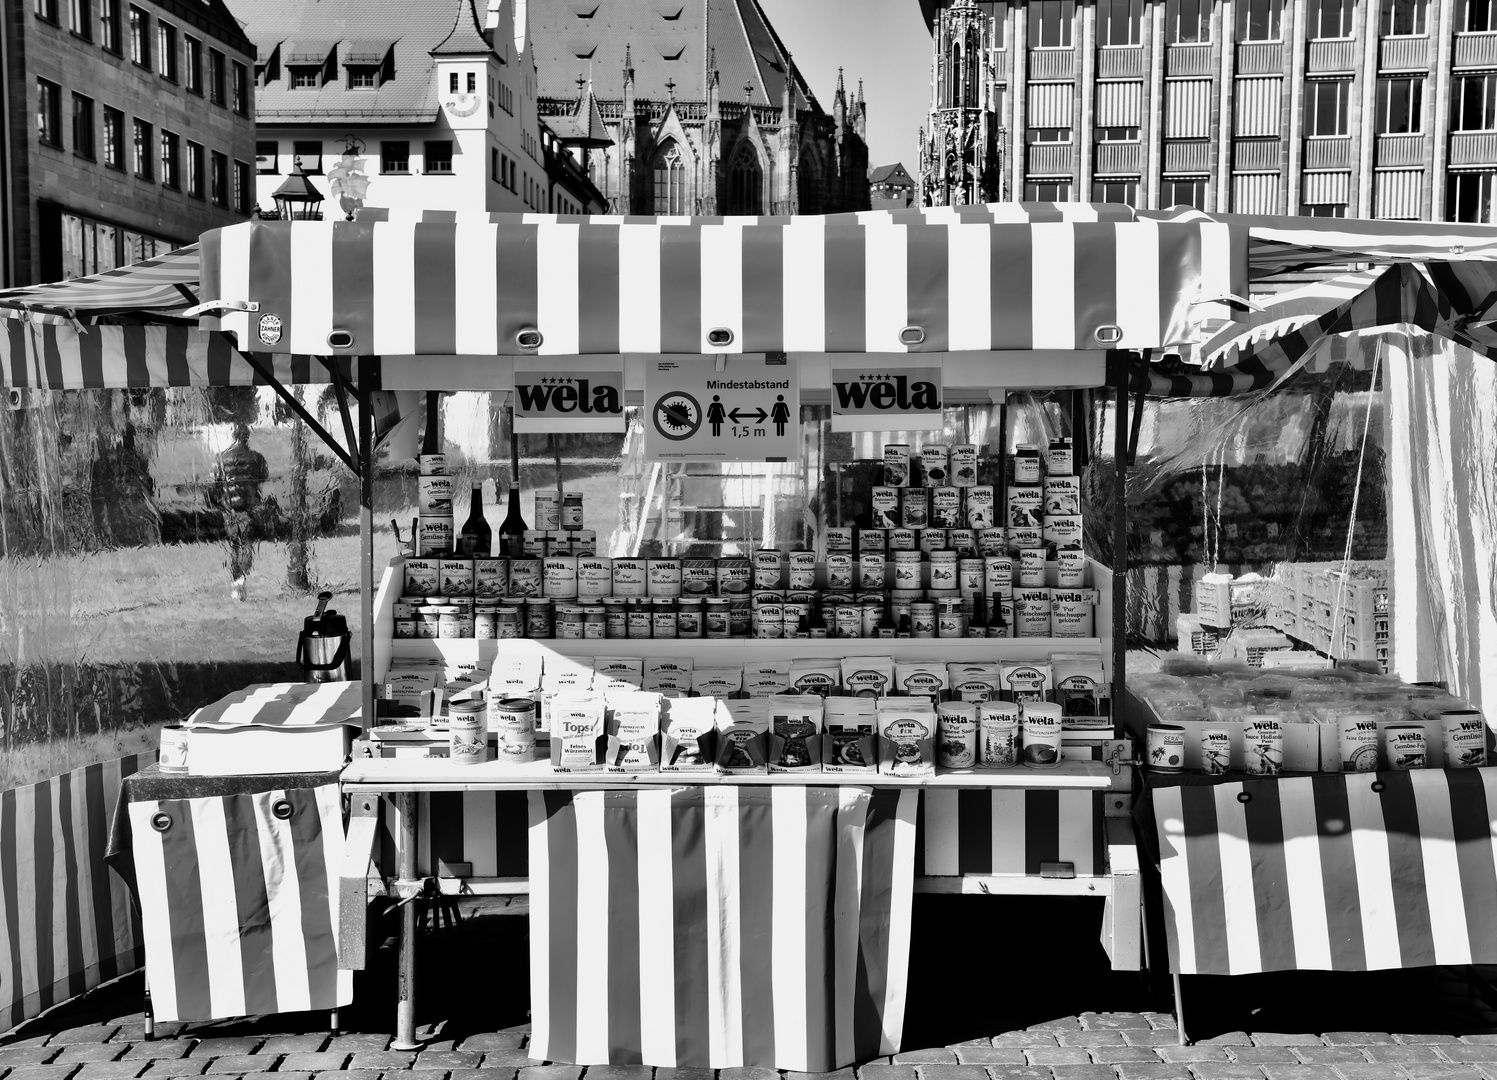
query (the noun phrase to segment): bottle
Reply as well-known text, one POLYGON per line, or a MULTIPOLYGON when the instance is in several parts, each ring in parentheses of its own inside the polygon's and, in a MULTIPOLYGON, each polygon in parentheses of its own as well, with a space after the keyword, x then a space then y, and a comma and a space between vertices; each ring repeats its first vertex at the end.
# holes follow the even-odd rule
POLYGON ((987 621, 986 604, 984 595, 979 593, 974 595, 972 601, 973 607, 971 617, 968 622, 966 636, 970 638, 980 638, 988 636, 986 626, 987 621))
POLYGON ((488 523, 484 514, 482 498, 482 486, 479 481, 471 484, 470 513, 461 530, 458 548, 462 555, 469 558, 477 557, 486 558, 492 554, 492 530, 488 523))
POLYGON ((1002 614, 1001 595, 998 593, 994 593, 991 601, 986 629, 986 636, 990 638, 1005 638, 1010 636, 1008 626, 1002 614))
POLYGON ((895 636, 896 638, 907 639, 912 638, 912 616, 907 612, 900 616, 895 636))
POLYGON ((810 617, 808 632, 808 636, 813 639, 825 639, 829 636, 828 629, 823 613, 821 604, 818 599, 813 605, 810 617))
POLYGON ((513 484, 509 490, 507 514, 500 527, 501 543, 501 553, 510 559, 523 558, 525 534, 528 527, 521 513, 520 506, 520 492, 518 484, 513 484))
POLYGON ((442 443, 440 435, 440 396, 438 391, 428 391, 426 395, 426 424, 419 462, 421 475, 428 476, 446 475, 446 456, 442 451, 442 443))
POLYGON ((876 637, 881 638, 895 638, 897 633, 897 627, 893 616, 892 603, 892 597, 886 594, 884 598, 882 615, 876 629, 876 637))

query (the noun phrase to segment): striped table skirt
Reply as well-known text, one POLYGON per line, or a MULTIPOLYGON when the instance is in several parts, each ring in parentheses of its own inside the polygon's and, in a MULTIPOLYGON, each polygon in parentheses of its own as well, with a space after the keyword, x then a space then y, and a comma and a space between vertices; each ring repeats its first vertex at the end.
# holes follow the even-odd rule
POLYGON ((110 847, 110 863, 131 881, 141 911, 147 981, 157 1019, 189 1021, 336 1008, 352 1000, 352 973, 337 968, 338 876, 343 844, 343 819, 337 772, 243 777, 192 777, 164 774, 154 767, 126 779, 122 787, 110 847))
POLYGON ((820 1073, 900 1050, 910 932, 917 795, 911 790, 766 786, 595 792, 534 792, 529 795, 532 1057, 575 1063, 717 1068, 747 1066, 820 1073))
POLYGON ((1349 774, 1212 782, 1203 777, 1149 778, 1153 820, 1139 831, 1156 831, 1170 962, 1178 974, 1233 974, 1300 969, 1351 971, 1427 966, 1497 963, 1497 768, 1349 774))

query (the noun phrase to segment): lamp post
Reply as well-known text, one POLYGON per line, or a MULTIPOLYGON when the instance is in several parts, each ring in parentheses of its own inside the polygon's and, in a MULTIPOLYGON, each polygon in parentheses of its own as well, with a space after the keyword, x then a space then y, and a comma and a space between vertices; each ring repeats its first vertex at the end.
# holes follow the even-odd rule
POLYGON ((322 220, 321 205, 325 198, 298 164, 287 178, 272 195, 280 220, 322 220))

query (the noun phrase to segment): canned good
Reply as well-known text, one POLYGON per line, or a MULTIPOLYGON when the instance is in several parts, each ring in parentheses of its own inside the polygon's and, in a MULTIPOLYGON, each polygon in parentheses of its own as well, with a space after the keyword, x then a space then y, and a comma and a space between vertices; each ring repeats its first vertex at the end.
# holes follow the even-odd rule
POLYGON ((754 636, 758 638, 780 638, 783 634, 785 615, 783 604, 776 602, 763 604, 754 609, 752 616, 754 636))
POLYGON ((873 528, 895 528, 902 524, 900 517, 900 491, 899 487, 881 486, 874 486, 870 492, 871 523, 873 528))
POLYGON ((910 444, 890 443, 884 445, 883 468, 883 480, 885 485, 898 488, 908 485, 910 481, 910 444))
POLYGON ((1020 713, 1017 703, 998 701, 977 702, 978 746, 978 758, 980 766, 986 768, 1008 768, 1018 764, 1018 736, 1020 713))
POLYGON ((1029 549, 1043 548, 1044 545, 1040 526, 1032 527, 1014 527, 1006 530, 1007 534, 1008 547, 1011 552, 1016 552, 1029 549))
POLYGON ((783 560, 783 554, 778 549, 767 549, 756 552, 754 556, 753 585, 754 589, 778 589, 781 584, 783 560))
POLYGON ((612 594, 617 597, 635 597, 647 595, 648 586, 647 577, 647 560, 636 558, 613 558, 612 563, 612 594))
POLYGON ((727 638, 731 636, 731 599, 724 597, 712 597, 706 599, 705 610, 705 637, 711 639, 727 638))
POLYGON ((793 551, 788 554, 788 585, 791 590, 809 590, 815 588, 817 559, 814 552, 806 551, 793 551))
POLYGON ((950 450, 950 483, 961 488, 969 488, 977 483, 978 447, 974 444, 954 444, 950 450))
POLYGON ((965 600, 980 594, 986 595, 984 566, 984 560, 977 558, 959 558, 957 566, 957 588, 965 600))
POLYGON ((445 453, 423 454, 418 456, 419 475, 444 475, 447 471, 447 459, 445 453))
POLYGON ((605 597, 603 602, 605 625, 605 637, 611 639, 621 639, 628 637, 627 624, 628 599, 623 597, 605 597))
POLYGON ((1056 551, 1056 585, 1065 588, 1080 588, 1086 586, 1086 557, 1080 549, 1065 549, 1056 551))
POLYGON ((562 529, 555 529, 546 531, 546 545, 544 551, 537 554, 548 554, 563 555, 576 554, 572 549, 572 532, 562 529))
POLYGON ((672 639, 677 637, 678 627, 676 601, 674 597, 658 596, 651 599, 652 615, 652 637, 672 639))
POLYGON ((916 529, 901 527, 887 530, 887 550, 891 552, 906 550, 918 550, 918 533, 916 529))
POLYGON ((717 591, 719 596, 729 598, 748 595, 751 589, 752 577, 752 564, 747 558, 723 558, 717 562, 717 591))
POLYGON ((417 610, 417 616, 416 637, 426 639, 434 639, 440 637, 440 623, 441 607, 430 605, 417 610))
POLYGON ((709 558, 682 558, 682 596, 702 598, 714 594, 716 589, 716 560, 709 558))
POLYGON ((868 528, 858 530, 856 549, 858 553, 871 552, 878 554, 884 553, 887 548, 887 535, 889 530, 882 528, 868 528))
POLYGON ((463 637, 463 620, 461 608, 453 605, 438 607, 439 621, 438 636, 443 639, 458 639, 463 637))
POLYGON ((974 485, 965 489, 963 501, 965 525, 975 530, 981 530, 993 527, 998 523, 996 514, 995 489, 990 485, 974 485))
POLYGON ((887 558, 883 553, 863 552, 860 556, 858 564, 858 584, 861 589, 882 589, 885 584, 885 574, 887 558))
POLYGON ((559 522, 560 528, 568 530, 581 530, 584 526, 583 494, 579 492, 563 492, 560 507, 559 522))
POLYGON ((560 508, 561 496, 557 491, 539 490, 534 493, 534 521, 536 529, 544 531, 560 529, 560 508))
POLYGON ((750 610, 749 597, 745 595, 729 597, 729 628, 731 636, 740 637, 748 636, 750 630, 750 610))
POLYGON ((826 553, 851 553, 854 549, 854 529, 850 526, 828 526, 823 531, 826 553))
POLYGON ((543 560, 539 558, 523 557, 510 559, 509 592, 510 597, 530 598, 542 596, 543 560))
POLYGON ((893 588, 898 589, 918 590, 923 588, 921 552, 904 550, 893 552, 893 588))
POLYGON ((575 599, 578 594, 578 561, 575 556, 565 555, 548 555, 543 561, 543 592, 545 596, 557 599, 575 599))
POLYGON ((501 607, 495 614, 495 637, 499 639, 514 639, 522 636, 522 612, 514 607, 501 607))
POLYGON ((1448 769, 1480 768, 1486 764, 1486 730, 1481 713, 1474 710, 1454 710, 1440 714, 1444 766, 1448 769))
POLYGON ((862 623, 861 606, 856 604, 840 604, 835 607, 836 633, 837 638, 862 638, 862 623))
POLYGON ((922 446, 921 457, 925 484, 931 487, 948 485, 950 478, 950 445, 935 443, 922 446))
POLYGON ((580 606, 572 605, 563 605, 556 608, 555 623, 555 635, 556 639, 573 640, 581 640, 584 636, 584 612, 580 606))
POLYGON ((483 607, 475 609, 474 620, 474 638, 479 639, 493 639, 496 635, 496 625, 497 607, 483 607))
POLYGON ((583 635, 585 639, 594 640, 600 640, 607 637, 607 617, 605 608, 600 604, 585 606, 583 610, 584 620, 583 635))
POLYGON ((942 767, 960 769, 971 768, 977 764, 978 734, 978 712, 976 704, 963 702, 945 702, 937 704, 936 764, 942 767))
POLYGON ((189 770, 189 729, 183 725, 169 725, 161 728, 158 767, 161 772, 186 774, 189 770))
POLYGON ((984 576, 983 592, 990 597, 995 594, 1010 595, 1014 582, 1014 567, 1013 558, 1008 555, 990 555, 983 558, 984 576))
POLYGON ((1049 637, 1051 632, 1052 608, 1050 590, 1043 588, 1032 589, 1020 587, 1014 597, 1014 637, 1049 637))
POLYGON ((416 638, 418 634, 417 628, 419 620, 413 616, 408 618, 394 620, 394 627, 393 636, 398 639, 416 638))
POLYGON ((683 638, 700 638, 705 636, 704 601, 699 597, 687 597, 680 600, 677 612, 677 636, 683 638))
POLYGON ((1043 483, 1043 512, 1048 515, 1074 515, 1081 513, 1081 499, 1080 478, 1072 475, 1051 475, 1046 477, 1043 483))
POLYGON ((1074 470, 1072 440, 1068 437, 1060 437, 1050 441, 1045 458, 1047 472, 1053 476, 1070 476, 1074 470))
POLYGON ((853 588, 853 557, 849 554, 842 554, 829 554, 826 559, 826 587, 830 590, 847 590, 853 588))
POLYGON ((612 559, 590 555, 588 556, 576 556, 576 594, 579 598, 596 599, 612 595, 612 559))
POLYGON ((682 574, 681 560, 677 558, 656 558, 647 560, 647 590, 650 597, 678 598, 681 594, 682 574))
POLYGON ((627 613, 627 637, 631 639, 648 639, 652 637, 653 627, 653 610, 648 599, 635 598, 630 604, 627 613))
POLYGON ((1421 726, 1410 724, 1394 724, 1383 729, 1387 764, 1391 770, 1406 771, 1425 768, 1427 752, 1424 730, 1421 726))
POLYGON ((947 529, 931 527, 920 530, 919 549, 926 554, 939 550, 945 550, 948 546, 949 535, 947 529))
POLYGON ((1056 588, 1050 590, 1052 606, 1050 635, 1056 638, 1087 638, 1095 636, 1094 619, 1096 596, 1092 590, 1064 589, 1056 588))
POLYGON ((487 760, 487 732, 488 728, 487 705, 485 701, 471 699, 449 703, 448 708, 449 758, 453 764, 468 765, 477 764, 487 760))
POLYGON ((1011 529, 1017 527, 1041 527, 1043 523, 1043 489, 1038 485, 1012 485, 1007 490, 1007 524, 1011 529))
POLYGON ((582 556, 593 556, 597 554, 596 545, 596 534, 595 530, 578 529, 569 531, 571 554, 582 556))
POLYGON ((442 517, 449 517, 453 515, 454 478, 444 474, 424 475, 418 476, 418 512, 419 516, 442 517))
POLYGON ((948 529, 958 527, 962 524, 961 503, 961 489, 953 487, 936 487, 929 490, 929 511, 931 524, 936 527, 948 529))
POLYGON ((412 557, 404 560, 403 569, 403 592, 412 597, 425 597, 440 594, 439 559, 412 557))
POLYGON ((964 527, 947 530, 947 546, 962 556, 971 557, 978 554, 975 530, 964 527))
POLYGON ((1201 772, 1208 775, 1225 775, 1230 769, 1230 734, 1228 730, 1220 728, 1204 728, 1200 734, 1201 756, 1201 772))
POLYGON ((474 560, 474 593, 478 598, 499 599, 508 594, 509 572, 509 564, 506 558, 487 558, 481 557, 474 560))
POLYGON ((1186 729, 1182 725, 1161 723, 1147 725, 1147 766, 1155 772, 1168 773, 1180 773, 1184 767, 1184 742, 1186 729))
POLYGON ((497 755, 499 760, 519 763, 531 761, 535 755, 536 702, 532 698, 514 697, 490 702, 488 712, 489 728, 497 735, 497 755))
POLYGON ((978 554, 985 556, 1006 554, 1009 550, 1006 527, 990 527, 978 530, 977 540, 978 554))
POLYGON ((936 638, 936 606, 933 602, 923 601, 911 602, 910 609, 912 624, 912 637, 917 638, 936 638))
POLYGON ((1042 538, 1047 546, 1052 546, 1058 550, 1082 550, 1082 518, 1078 515, 1045 515, 1043 519, 1042 538))
POLYGON ((453 550, 455 536, 452 516, 419 516, 418 520, 417 533, 417 557, 435 556, 453 550))
POLYGON ((932 590, 948 590, 957 588, 958 557, 954 551, 939 550, 930 552, 930 576, 928 588, 932 590))
POLYGON ((526 530, 523 539, 523 548, 524 554, 530 557, 543 558, 550 549, 551 532, 543 529, 526 530))
POLYGON ((1022 759, 1025 766, 1031 768, 1055 768, 1061 761, 1062 711, 1059 705, 1042 702, 1025 702, 1022 706, 1022 759))
POLYGON ((1018 551, 1018 585, 1022 588, 1042 588, 1046 585, 1045 567, 1045 550, 1041 548, 1026 548, 1018 551))
POLYGON ((901 490, 901 512, 899 524, 904 528, 922 529, 930 524, 928 488, 920 487, 906 487, 901 490))
POLYGON ((1276 717, 1254 716, 1247 719, 1244 734, 1244 764, 1246 773, 1258 775, 1276 775, 1282 770, 1283 758, 1283 736, 1281 722, 1276 717))
POLYGON ((554 609, 551 601, 545 598, 533 597, 527 599, 525 607, 525 629, 527 637, 541 639, 554 637, 554 609))
POLYGON ((1012 459, 1012 482, 1016 484, 1033 485, 1039 483, 1041 476, 1039 447, 1034 444, 1019 444, 1012 459))
POLYGON ((1372 772, 1377 770, 1379 756, 1379 732, 1376 715, 1372 713, 1359 713, 1347 712, 1338 717, 1339 754, 1340 770, 1346 772, 1372 772))

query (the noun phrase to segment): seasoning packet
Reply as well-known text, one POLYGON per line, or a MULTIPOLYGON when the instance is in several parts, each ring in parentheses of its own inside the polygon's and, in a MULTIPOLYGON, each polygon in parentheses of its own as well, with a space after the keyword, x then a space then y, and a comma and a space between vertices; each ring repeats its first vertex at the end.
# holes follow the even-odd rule
POLYGON ((736 698, 742 693, 743 669, 739 667, 705 667, 694 669, 692 674, 691 691, 693 696, 712 697, 723 699, 736 698))
POLYGON ((1014 702, 1049 702, 1052 685, 1052 669, 1049 661, 1005 661, 1000 664, 1000 700, 1014 702))
POLYGON ((660 657, 645 659, 643 689, 671 697, 684 697, 690 695, 694 661, 689 657, 660 657))
POLYGON ((877 698, 892 692, 894 685, 894 661, 888 656, 844 657, 841 662, 842 687, 844 695, 877 698))
POLYGON ((394 705, 392 711, 397 715, 411 717, 430 717, 435 707, 434 697, 441 672, 430 669, 420 670, 392 670, 387 673, 384 685, 383 697, 394 705))
POLYGON ((759 773, 767 771, 767 736, 769 725, 766 698, 729 700, 719 712, 719 727, 716 751, 716 770, 724 774, 759 773))
POLYGON ((934 707, 920 698, 886 697, 877 703, 876 720, 880 749, 880 773, 897 776, 931 776, 935 772, 934 749, 936 722, 934 707))
POLYGON ((670 699, 662 702, 659 769, 663 772, 694 772, 711 771, 715 764, 719 705, 717 699, 711 696, 670 699))
POLYGON ((762 662, 745 666, 743 670, 743 692, 750 698, 765 698, 778 694, 782 694, 790 687, 789 676, 791 662, 787 661, 762 662))
POLYGON ((945 695, 947 701, 974 703, 998 699, 1000 682, 999 664, 993 663, 951 662, 947 664, 948 688, 945 695))
POLYGON ((604 733, 605 705, 603 696, 590 693, 559 692, 550 696, 549 707, 551 730, 551 761, 554 772, 594 772, 603 770, 600 742, 604 733))
POLYGON ((540 687, 542 671, 539 657, 511 658, 496 662, 487 683, 492 697, 530 696, 540 687))
POLYGON ((826 700, 824 708, 822 746, 823 771, 842 773, 875 773, 878 768, 878 738, 876 732, 876 708, 874 698, 833 697, 826 700))
POLYGON ((821 698, 813 694, 780 694, 767 698, 767 710, 769 719, 768 740, 768 772, 775 773, 822 771, 822 735, 824 704, 821 698))
POLYGON ((907 696, 925 698, 933 705, 941 700, 945 694, 949 684, 945 665, 938 662, 896 662, 895 667, 895 686, 897 692, 907 696))
POLYGON ((1051 658, 1055 703, 1061 706, 1064 729, 1111 728, 1109 686, 1105 680, 1100 657, 1082 654, 1053 654, 1051 658))
POLYGON ((841 682, 841 665, 837 659, 824 660, 797 660, 790 663, 788 679, 790 688, 801 694, 813 694, 823 698, 840 694, 841 682))
POLYGON ((640 691, 614 693, 608 698, 605 725, 607 735, 605 764, 608 772, 639 772, 656 770, 660 757, 660 728, 661 700, 658 694, 640 691))
POLYGON ((593 688, 604 693, 641 689, 643 678, 643 659, 636 657, 595 656, 593 660, 593 688))

